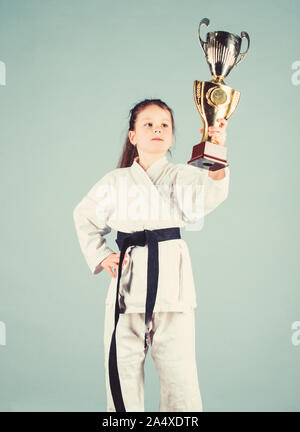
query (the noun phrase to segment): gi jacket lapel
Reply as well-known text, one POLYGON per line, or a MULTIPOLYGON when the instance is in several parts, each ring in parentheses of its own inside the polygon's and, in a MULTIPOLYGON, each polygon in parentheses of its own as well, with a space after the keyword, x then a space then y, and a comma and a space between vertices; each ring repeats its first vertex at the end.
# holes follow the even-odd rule
POLYGON ((155 161, 146 171, 138 162, 138 157, 135 158, 133 164, 131 165, 132 175, 137 185, 145 185, 149 190, 152 201, 151 200, 152 209, 155 215, 157 215, 153 218, 157 221, 161 220, 159 213, 163 208, 169 208, 170 204, 169 194, 168 187, 171 179, 167 176, 168 169, 167 169, 170 164, 165 156, 155 161), (154 208, 156 208, 156 214, 154 209, 154 208), (164 189, 167 188, 167 191, 164 189))
POLYGON ((136 156, 131 167, 133 171, 137 173, 143 178, 149 183, 153 186, 155 186, 159 178, 163 173, 164 169, 168 164, 169 163, 166 156, 163 157, 157 160, 146 170, 144 170, 140 164, 139 166, 138 160, 138 156, 136 156))

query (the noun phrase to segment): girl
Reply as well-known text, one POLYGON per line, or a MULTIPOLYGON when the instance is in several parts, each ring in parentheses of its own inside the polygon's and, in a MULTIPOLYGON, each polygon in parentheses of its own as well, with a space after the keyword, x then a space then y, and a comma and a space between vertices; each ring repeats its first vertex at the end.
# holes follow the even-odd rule
MULTIPOLYGON (((166 154, 172 145, 175 127, 172 109, 159 99, 146 99, 131 108, 128 135, 118 167, 100 179, 74 209, 74 221, 81 249, 91 271, 96 275, 105 269, 112 277, 106 298, 104 330, 107 411, 144 411, 144 362, 149 346, 160 377, 160 398, 159 409, 166 412, 203 411, 202 401, 199 388, 195 352, 195 336, 194 315, 197 304, 189 251, 185 241, 181 239, 180 228, 199 219, 213 210, 228 197, 229 167, 214 172, 186 164, 174 164, 168 161, 166 154), (109 248, 104 237, 112 229, 116 229, 119 254, 109 248)), ((209 133, 219 145, 223 145, 226 138, 227 120, 219 119, 220 127, 209 127, 209 133)))

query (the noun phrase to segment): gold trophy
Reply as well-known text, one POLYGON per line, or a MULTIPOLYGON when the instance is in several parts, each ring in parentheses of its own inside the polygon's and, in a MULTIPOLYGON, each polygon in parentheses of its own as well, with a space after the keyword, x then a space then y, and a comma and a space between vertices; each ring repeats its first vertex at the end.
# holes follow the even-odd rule
POLYGON ((213 77, 212 81, 194 81, 194 100, 204 125, 202 138, 199 144, 193 146, 192 158, 186 163, 199 167, 214 171, 228 166, 227 159, 227 148, 223 145, 216 144, 208 134, 208 126, 220 126, 216 119, 223 118, 227 119, 232 115, 236 108, 240 98, 240 92, 226 85, 224 81, 225 77, 230 73, 231 69, 239 63, 244 58, 248 51, 250 44, 250 39, 248 33, 241 31, 241 37, 235 34, 222 31, 208 32, 206 42, 201 39, 200 32, 200 28, 202 24, 209 25, 209 19, 205 18, 201 20, 198 29, 198 33, 199 41, 213 77), (249 43, 245 52, 241 53, 242 38, 246 38, 249 43))

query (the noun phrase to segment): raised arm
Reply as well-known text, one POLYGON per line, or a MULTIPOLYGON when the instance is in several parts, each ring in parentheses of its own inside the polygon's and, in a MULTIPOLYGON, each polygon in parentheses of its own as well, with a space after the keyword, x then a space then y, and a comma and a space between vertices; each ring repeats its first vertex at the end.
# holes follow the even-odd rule
POLYGON ((198 220, 212 211, 222 203, 227 198, 229 191, 230 168, 229 167, 224 168, 225 176, 222 180, 213 180, 208 174, 210 173, 206 169, 184 164, 178 164, 178 173, 176 177, 175 188, 175 193, 178 207, 180 208, 183 220, 188 223, 192 223, 198 220))

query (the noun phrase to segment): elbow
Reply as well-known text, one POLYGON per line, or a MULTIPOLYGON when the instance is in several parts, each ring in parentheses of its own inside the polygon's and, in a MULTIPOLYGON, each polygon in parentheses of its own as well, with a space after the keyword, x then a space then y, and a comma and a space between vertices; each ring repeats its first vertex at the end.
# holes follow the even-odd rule
POLYGON ((227 187, 224 191, 220 198, 219 203, 220 204, 222 203, 228 198, 229 194, 229 188, 227 187))
POLYGON ((224 201, 228 198, 229 194, 229 189, 228 184, 226 188, 225 188, 223 200, 221 201, 224 201))
POLYGON ((100 273, 104 268, 101 264, 98 264, 92 271, 93 274, 96 275, 100 273))
POLYGON ((73 217, 73 221, 75 222, 75 225, 77 220, 78 220, 79 210, 79 204, 77 204, 75 208, 74 208, 72 213, 73 217))
POLYGON ((223 193, 218 195, 218 197, 215 196, 214 199, 207 201, 205 208, 204 215, 205 216, 210 213, 222 204, 227 198, 229 194, 229 191, 227 187, 226 189, 224 189, 223 193))

